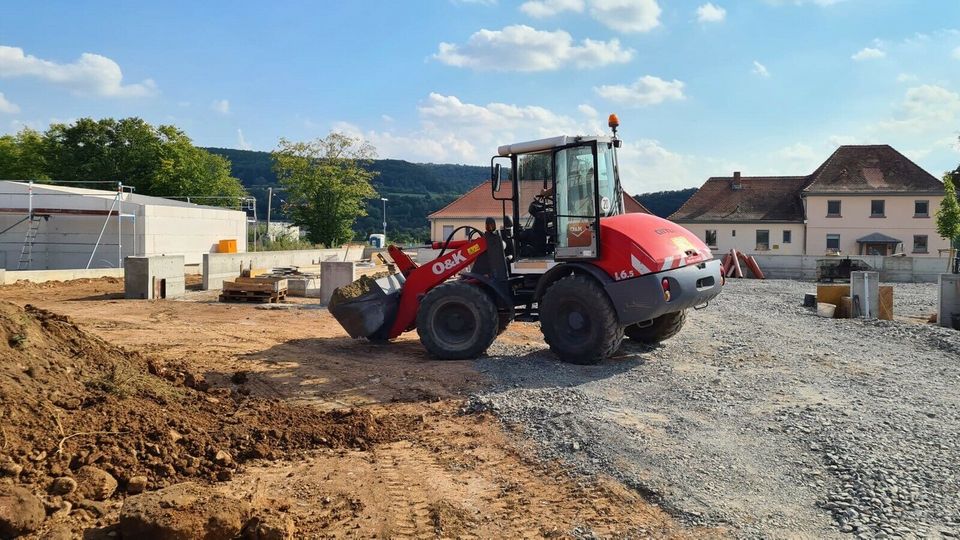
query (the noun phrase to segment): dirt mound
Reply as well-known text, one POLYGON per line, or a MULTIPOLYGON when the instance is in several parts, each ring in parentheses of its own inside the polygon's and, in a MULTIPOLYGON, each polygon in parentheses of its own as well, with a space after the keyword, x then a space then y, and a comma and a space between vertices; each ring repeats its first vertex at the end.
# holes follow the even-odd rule
MULTIPOLYGON (((131 477, 146 476, 149 490, 190 479, 227 480, 246 460, 258 458, 281 458, 293 452, 318 447, 365 447, 398 439, 414 427, 415 419, 404 416, 376 416, 365 410, 323 411, 249 397, 224 389, 209 389, 201 376, 191 372, 185 366, 163 365, 134 352, 125 351, 79 329, 69 318, 39 309, 0 302, 0 475, 12 476, 21 484, 33 485, 37 493, 47 491, 58 477, 76 477, 80 467, 93 466, 112 475, 120 483, 114 498, 123 497, 131 477)), ((82 489, 63 495, 64 500, 79 499, 82 489)))
POLYGON ((86 284, 123 284, 123 278, 109 277, 106 276, 98 278, 81 278, 63 281, 52 280, 38 283, 26 280, 18 280, 14 283, 5 286, 14 287, 21 289, 47 289, 72 286, 86 284))

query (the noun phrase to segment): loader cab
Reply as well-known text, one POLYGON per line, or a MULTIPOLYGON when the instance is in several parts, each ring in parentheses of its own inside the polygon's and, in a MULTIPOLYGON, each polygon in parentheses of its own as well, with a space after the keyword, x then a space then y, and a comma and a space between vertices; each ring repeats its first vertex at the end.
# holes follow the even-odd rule
POLYGON ((515 259, 592 260, 600 257, 599 223, 602 218, 624 213, 615 152, 620 142, 616 137, 577 137, 561 136, 552 138, 501 146, 491 162, 491 183, 494 199, 504 202, 504 218, 510 217, 511 230, 507 232, 508 254, 513 254, 515 259))

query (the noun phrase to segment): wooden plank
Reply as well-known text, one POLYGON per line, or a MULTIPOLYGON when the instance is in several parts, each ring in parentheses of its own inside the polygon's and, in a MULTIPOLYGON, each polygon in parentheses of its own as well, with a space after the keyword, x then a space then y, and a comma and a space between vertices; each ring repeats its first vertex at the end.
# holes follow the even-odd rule
POLYGON ((822 303, 829 303, 839 307, 841 302, 841 298, 845 296, 850 296, 850 286, 846 284, 817 284, 817 302, 822 303))
POLYGON ((884 320, 893 320, 894 303, 893 302, 893 286, 880 286, 879 291, 879 311, 878 318, 884 320))

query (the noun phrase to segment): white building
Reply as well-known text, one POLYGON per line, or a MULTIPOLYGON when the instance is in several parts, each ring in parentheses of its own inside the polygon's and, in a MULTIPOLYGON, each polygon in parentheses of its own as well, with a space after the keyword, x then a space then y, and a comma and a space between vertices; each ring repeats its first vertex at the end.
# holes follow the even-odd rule
POLYGON ((134 255, 184 255, 186 264, 200 264, 204 253, 216 252, 220 240, 235 240, 238 252, 246 252, 247 216, 245 212, 123 192, 119 199, 117 192, 44 184, 29 184, 21 182, 0 181, 0 268, 32 270, 82 268, 112 268, 122 266, 123 257, 134 255))

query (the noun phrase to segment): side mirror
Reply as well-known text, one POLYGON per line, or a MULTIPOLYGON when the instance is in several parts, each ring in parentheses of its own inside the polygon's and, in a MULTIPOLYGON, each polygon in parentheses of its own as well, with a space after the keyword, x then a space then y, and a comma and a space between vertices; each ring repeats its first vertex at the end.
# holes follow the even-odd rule
POLYGON ((492 192, 495 193, 499 192, 501 187, 501 165, 498 163, 494 165, 491 174, 492 192))

